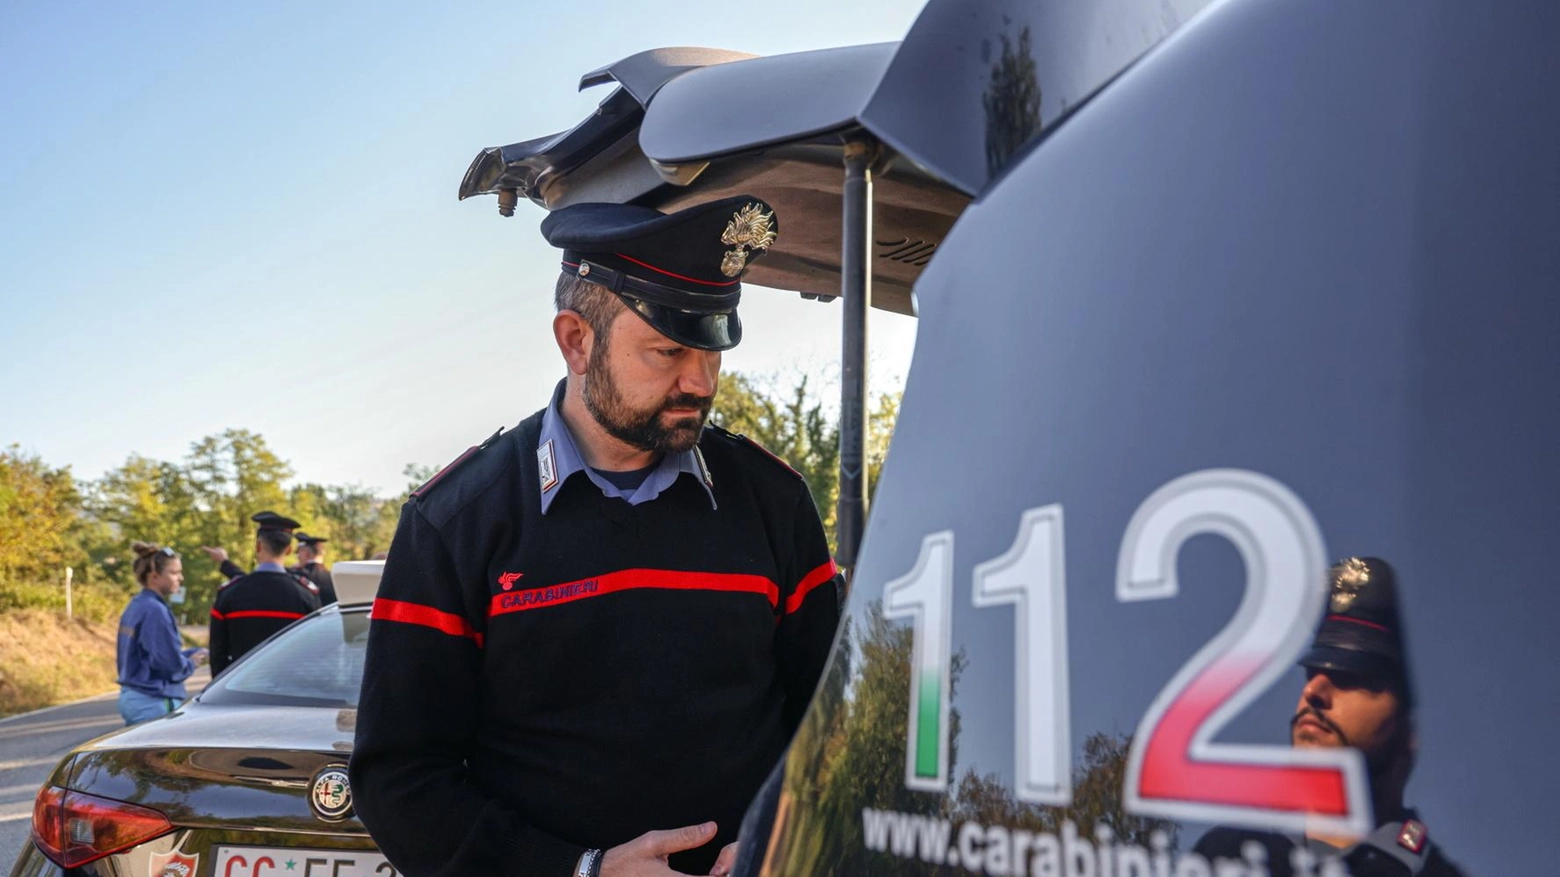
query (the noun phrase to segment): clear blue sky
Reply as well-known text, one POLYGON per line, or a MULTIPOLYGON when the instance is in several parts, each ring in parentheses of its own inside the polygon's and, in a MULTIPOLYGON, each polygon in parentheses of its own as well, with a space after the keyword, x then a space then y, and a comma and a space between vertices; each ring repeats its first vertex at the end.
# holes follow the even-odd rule
MULTIPOLYGON (((556 257, 535 232, 542 211, 525 204, 514 219, 500 219, 491 198, 457 203, 457 182, 478 149, 566 129, 581 120, 608 91, 575 92, 580 74, 643 49, 679 45, 713 46, 766 54, 903 38, 921 4, 916 0, 845 4, 823 0, 754 4, 682 0, 672 3, 321 4, 5 4, 0 17, 0 445, 14 444, 90 479, 135 454, 176 461, 198 437, 236 426, 261 432, 303 480, 399 490, 405 463, 436 464, 539 407, 563 370, 548 330, 556 257)), ((742 304, 748 339, 726 358, 726 369, 759 374, 835 376, 840 307, 801 301, 795 294, 754 290, 742 304)), ((907 371, 915 321, 880 314, 873 319, 874 377, 897 381, 907 371)))

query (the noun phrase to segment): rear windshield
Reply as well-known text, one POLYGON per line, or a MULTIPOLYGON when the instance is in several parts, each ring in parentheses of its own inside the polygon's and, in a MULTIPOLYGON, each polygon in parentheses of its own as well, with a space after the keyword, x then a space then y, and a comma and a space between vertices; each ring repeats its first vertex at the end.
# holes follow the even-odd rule
POLYGON ((223 704, 300 704, 345 707, 357 707, 369 627, 367 611, 351 610, 343 612, 329 611, 303 619, 289 627, 233 665, 200 697, 203 702, 223 704))

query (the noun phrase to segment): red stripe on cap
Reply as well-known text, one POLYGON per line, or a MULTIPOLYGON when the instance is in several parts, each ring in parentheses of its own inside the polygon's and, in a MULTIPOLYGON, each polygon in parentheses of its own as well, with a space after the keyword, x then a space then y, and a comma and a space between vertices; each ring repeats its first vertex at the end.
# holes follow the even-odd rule
POLYGON ((766 598, 772 607, 778 604, 780 590, 772 581, 760 575, 698 572, 650 569, 630 569, 572 582, 493 595, 490 605, 489 616, 553 606, 625 591, 643 589, 678 590, 702 590, 757 594, 766 598))
POLYGON ((428 627, 450 635, 472 639, 480 649, 483 644, 483 635, 475 630, 469 622, 461 616, 414 603, 383 598, 376 598, 370 614, 371 619, 413 624, 428 627))
POLYGON ((700 285, 724 287, 734 285, 740 282, 740 278, 726 282, 707 281, 689 277, 665 270, 625 255, 621 253, 615 253, 616 257, 646 268, 664 275, 700 285))
POLYGON ((1339 621, 1363 625, 1371 628, 1385 632, 1392 632, 1389 628, 1383 625, 1357 618, 1336 614, 1327 616, 1327 621, 1339 621))
POLYGON ((264 610, 242 610, 228 613, 221 617, 227 620, 242 618, 272 618, 295 619, 303 618, 306 613, 300 613, 264 610))
POLYGON ((799 609, 809 593, 818 587, 833 580, 838 573, 838 567, 832 558, 825 563, 807 574, 796 587, 786 602, 785 610, 786 614, 794 613, 799 609))

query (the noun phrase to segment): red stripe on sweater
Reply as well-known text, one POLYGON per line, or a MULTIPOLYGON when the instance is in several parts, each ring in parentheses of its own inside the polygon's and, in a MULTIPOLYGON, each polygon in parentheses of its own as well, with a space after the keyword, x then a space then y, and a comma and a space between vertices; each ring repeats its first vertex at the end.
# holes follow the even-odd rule
POLYGON ((414 603, 383 598, 376 598, 371 611, 371 619, 419 625, 432 628, 450 635, 472 639, 480 648, 483 644, 483 635, 475 630, 466 619, 461 616, 414 603))
POLYGON ((553 606, 624 591, 642 589, 683 590, 702 590, 757 594, 765 597, 773 608, 779 602, 779 589, 771 580, 759 575, 644 569, 632 569, 613 572, 587 579, 545 587, 539 587, 494 595, 490 605, 489 616, 553 606))
POLYGON ((796 587, 786 602, 785 611, 787 615, 798 611, 809 593, 818 587, 833 580, 838 573, 838 567, 831 557, 827 562, 807 574, 796 587))

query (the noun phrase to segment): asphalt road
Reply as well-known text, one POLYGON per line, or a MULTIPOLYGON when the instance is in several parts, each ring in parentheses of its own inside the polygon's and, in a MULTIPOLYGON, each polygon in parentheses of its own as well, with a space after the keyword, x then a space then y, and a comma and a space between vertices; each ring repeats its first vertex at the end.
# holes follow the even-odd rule
MULTIPOLYGON (((17 856, 28 842, 33 804, 37 792, 63 755, 79 744, 122 727, 123 721, 118 712, 117 692, 0 720, 0 874, 8 873, 17 856)), ((186 683, 193 697, 210 680, 209 668, 201 667, 186 683)))

